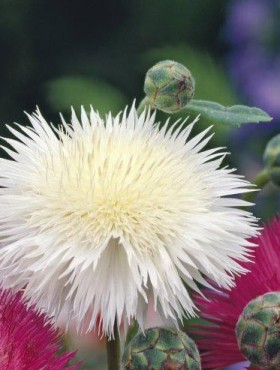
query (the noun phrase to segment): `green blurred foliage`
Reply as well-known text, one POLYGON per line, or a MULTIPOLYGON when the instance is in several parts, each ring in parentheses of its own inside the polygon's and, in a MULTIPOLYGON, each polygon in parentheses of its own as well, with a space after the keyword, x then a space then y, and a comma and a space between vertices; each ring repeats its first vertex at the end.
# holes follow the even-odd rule
MULTIPOLYGON (((88 87, 82 87, 80 82, 78 89, 82 89, 80 97, 86 100, 85 104, 91 101, 99 111, 109 108, 118 109, 125 103, 131 103, 134 97, 141 98, 146 68, 150 67, 148 59, 143 63, 144 56, 154 49, 177 44, 188 45, 205 50, 210 54, 219 54, 223 47, 218 41, 226 5, 224 0, 218 0, 214 3, 210 0, 175 0, 171 3, 167 0, 151 0, 147 1, 125 0, 103 2, 99 0, 61 1, 51 0, 46 1, 40 0, 2 0, 0 4, 0 46, 1 50, 0 71, 1 88, 0 95, 0 113, 2 122, 20 121, 24 119, 22 110, 32 111, 37 104, 50 119, 57 119, 57 110, 66 108, 67 104, 80 104, 77 94, 77 79, 73 86, 68 85, 67 92, 58 81, 67 77, 91 81, 101 89, 97 100, 98 89, 94 92, 88 87), (104 94, 105 83, 111 86, 112 93, 104 94)), ((197 69, 193 71, 198 82, 197 69)), ((203 91, 204 81, 199 88, 203 91)), ((192 64, 196 66, 195 57, 192 64)))
POLYGON ((69 106, 71 105, 75 110, 79 111, 82 104, 86 109, 91 103, 94 107, 98 107, 99 112, 103 115, 110 111, 114 114, 116 114, 123 108, 126 103, 126 98, 120 91, 105 82, 78 76, 68 76, 49 81, 46 87, 46 98, 51 106, 58 111, 69 112, 69 106))

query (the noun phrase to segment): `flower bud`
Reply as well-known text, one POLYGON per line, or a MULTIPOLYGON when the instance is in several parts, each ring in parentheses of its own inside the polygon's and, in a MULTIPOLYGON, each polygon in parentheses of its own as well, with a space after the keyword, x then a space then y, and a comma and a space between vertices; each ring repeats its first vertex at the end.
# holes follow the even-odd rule
POLYGON ((201 370, 199 353, 194 342, 183 332, 168 328, 152 328, 135 336, 126 348, 123 357, 123 368, 126 370, 145 370, 149 369, 160 370, 180 369, 189 370, 201 370))
POLYGON ((187 105, 194 96, 194 88, 195 84, 192 76, 189 70, 183 65, 170 60, 166 60, 158 63, 148 70, 145 80, 144 87, 144 91, 152 107, 168 113, 174 113, 179 111, 187 105))
POLYGON ((250 302, 245 308, 240 316, 236 326, 236 334, 240 350, 245 357, 251 362, 251 366, 255 367, 259 367, 263 369, 280 369, 280 292, 271 292, 258 297, 250 302))
POLYGON ((269 141, 266 147, 263 158, 265 167, 269 174, 270 178, 274 185, 280 187, 280 134, 278 134, 269 141))

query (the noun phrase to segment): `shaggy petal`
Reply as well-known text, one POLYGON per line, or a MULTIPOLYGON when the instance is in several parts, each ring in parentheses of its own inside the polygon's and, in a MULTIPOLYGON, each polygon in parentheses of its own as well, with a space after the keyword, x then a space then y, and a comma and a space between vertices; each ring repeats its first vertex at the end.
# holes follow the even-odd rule
POLYGON ((128 321, 142 311, 143 303, 152 298, 164 317, 176 320, 184 314, 194 315, 195 306, 184 285, 188 284, 192 289, 199 291, 197 283, 208 285, 205 278, 210 278, 223 287, 233 287, 234 275, 246 271, 237 261, 247 261, 252 245, 246 239, 257 234, 256 220, 250 212, 236 208, 251 205, 230 196, 250 191, 250 184, 227 168, 220 168, 225 153, 219 148, 202 151, 209 140, 208 129, 193 138, 188 139, 195 122, 185 127, 184 123, 169 128, 168 121, 161 131, 155 123, 155 116, 144 113, 138 118, 134 105, 130 111, 113 117, 109 114, 104 121, 92 108, 89 115, 82 109, 80 122, 73 110, 71 126, 63 120, 58 129, 48 124, 39 111, 29 117, 32 127, 17 126, 9 128, 17 140, 6 139, 9 146, 6 150, 12 159, 0 159, 0 246, 0 271, 4 278, 3 286, 18 288, 25 287, 25 296, 57 318, 66 310, 69 320, 75 319, 80 330, 90 330, 95 326, 97 315, 101 314, 103 331, 112 335, 115 316, 119 322, 124 318, 128 321), (91 321, 85 326, 82 319, 91 314, 91 321))

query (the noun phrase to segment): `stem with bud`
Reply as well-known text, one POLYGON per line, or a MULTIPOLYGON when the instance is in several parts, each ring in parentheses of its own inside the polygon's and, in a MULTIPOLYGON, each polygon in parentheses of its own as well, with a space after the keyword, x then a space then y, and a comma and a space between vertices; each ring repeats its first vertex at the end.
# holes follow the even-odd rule
POLYGON ((150 106, 149 100, 146 96, 145 98, 143 98, 139 105, 137 109, 137 112, 138 116, 143 112, 145 108, 149 108, 150 106))

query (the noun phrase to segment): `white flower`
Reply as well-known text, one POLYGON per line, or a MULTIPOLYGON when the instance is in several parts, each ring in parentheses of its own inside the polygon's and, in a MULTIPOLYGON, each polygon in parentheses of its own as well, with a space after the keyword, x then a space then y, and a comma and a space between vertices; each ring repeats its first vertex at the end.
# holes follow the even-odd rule
POLYGON ((79 330, 90 330, 96 325, 100 313, 104 333, 112 335, 114 321, 136 317, 142 327, 147 299, 152 298, 164 318, 177 320, 185 313, 194 315, 194 304, 184 284, 199 292, 196 282, 206 285, 208 277, 223 287, 232 287, 234 274, 244 272, 238 261, 246 261, 252 246, 246 239, 257 234, 256 220, 249 212, 235 208, 250 204, 230 196, 249 191, 249 184, 226 168, 218 169, 225 154, 219 148, 201 151, 210 138, 204 138, 208 129, 186 142, 193 125, 168 129, 168 121, 162 130, 153 124, 155 116, 143 113, 139 118, 133 106, 130 112, 113 118, 109 113, 105 121, 91 108, 89 117, 82 108, 80 124, 73 110, 72 125, 65 124, 65 120, 59 130, 49 125, 38 111, 29 118, 33 128, 18 125, 9 129, 18 140, 5 139, 12 149, 5 148, 12 159, 0 159, 0 270, 4 286, 24 290, 24 294, 40 307, 58 319, 62 312, 67 312, 68 320, 76 320, 79 330), (82 325, 86 316, 90 316, 89 323, 82 325))

